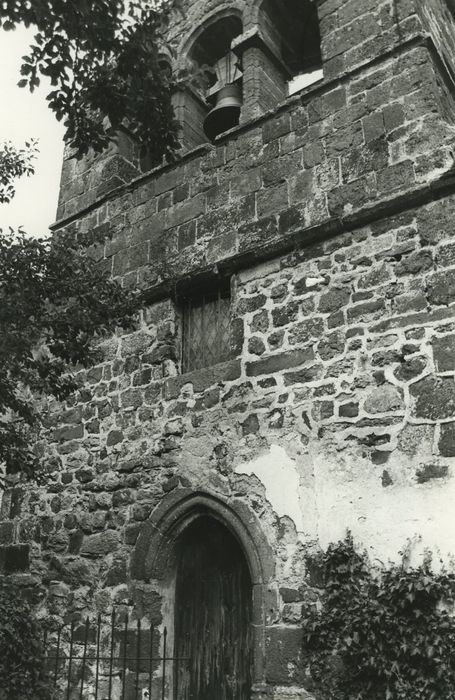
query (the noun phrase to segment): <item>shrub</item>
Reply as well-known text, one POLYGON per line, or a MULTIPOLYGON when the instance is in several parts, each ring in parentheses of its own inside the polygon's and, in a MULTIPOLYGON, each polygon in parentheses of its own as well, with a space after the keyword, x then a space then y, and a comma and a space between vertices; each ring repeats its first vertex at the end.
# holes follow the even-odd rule
POLYGON ((455 620, 452 610, 455 588, 455 575, 444 570, 433 572, 429 558, 417 568, 407 567, 405 562, 380 569, 371 566, 366 553, 357 551, 350 534, 344 540, 331 546, 311 564, 317 566, 324 593, 322 611, 309 611, 304 620, 305 646, 315 690, 326 700, 455 700, 455 620))
POLYGON ((50 700, 50 695, 44 671, 43 633, 33 615, 30 605, 24 600, 19 591, 8 578, 0 577, 0 700, 50 700))

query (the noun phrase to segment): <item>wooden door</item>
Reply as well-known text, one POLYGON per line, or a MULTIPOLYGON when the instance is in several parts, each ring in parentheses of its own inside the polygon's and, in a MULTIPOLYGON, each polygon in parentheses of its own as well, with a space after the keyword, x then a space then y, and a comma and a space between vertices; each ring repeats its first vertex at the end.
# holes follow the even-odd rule
POLYGON ((175 610, 175 656, 179 659, 189 657, 188 662, 176 661, 174 680, 176 700, 249 700, 251 685, 250 677, 251 655, 250 630, 252 589, 247 563, 239 544, 233 535, 215 519, 206 516, 198 518, 183 534, 180 543, 176 587, 175 610))

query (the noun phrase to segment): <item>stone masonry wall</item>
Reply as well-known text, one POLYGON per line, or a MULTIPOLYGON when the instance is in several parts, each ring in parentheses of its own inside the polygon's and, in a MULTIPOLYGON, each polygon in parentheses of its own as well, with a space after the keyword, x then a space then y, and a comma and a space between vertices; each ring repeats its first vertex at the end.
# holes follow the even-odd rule
POLYGON ((336 221, 340 222, 406 192, 416 191, 430 180, 450 169, 453 161, 451 147, 454 129, 446 119, 438 84, 439 78, 426 47, 417 44, 393 57, 353 75, 352 79, 310 90, 301 97, 289 100, 279 111, 239 129, 214 147, 207 146, 188 154, 180 163, 157 170, 99 201, 78 217, 74 226, 87 230, 100 225, 112 238, 97 253, 116 277, 121 277, 127 283, 147 287, 210 267, 234 256, 259 255, 259 248, 294 244, 293 233, 336 221))
MULTIPOLYGON (((327 94, 335 85, 332 80, 345 82, 351 72, 384 56, 392 49, 425 31, 419 0, 404 1, 400 0, 318 0, 323 68, 327 94)), ((79 164, 71 159, 64 160, 61 197, 57 217, 60 221, 99 200, 102 195, 122 183, 134 180, 137 161, 125 142, 116 160, 114 178, 110 175, 113 165, 109 153, 107 173, 103 172, 105 158, 85 159, 79 164)), ((241 14, 244 35, 258 27, 262 3, 260 0, 200 0, 183 3, 183 13, 176 14, 170 37, 175 44, 175 68, 183 66, 194 35, 215 18, 230 12, 241 14)), ((382 79, 378 73, 376 88, 369 97, 374 103, 363 106, 361 93, 347 100, 357 106, 358 116, 346 114, 346 121, 334 125, 335 129, 355 122, 366 114, 404 96, 408 87, 399 85, 400 74, 407 71, 409 66, 396 64, 396 73, 392 93, 388 92, 391 82, 387 81, 381 90, 382 79)), ((271 76, 266 75, 268 69, 253 50, 253 55, 245 60, 257 66, 245 75, 245 90, 253 92, 259 101, 263 91, 270 92, 266 81, 276 79, 270 63, 271 76)), ((271 106, 273 101, 266 100, 261 108, 253 104, 248 93, 243 97, 248 108, 247 120, 271 106)), ((328 96, 323 117, 327 117, 337 109, 336 104, 331 105, 328 96)), ((314 90, 302 91, 304 101, 313 99, 314 90)), ((304 121, 291 128, 300 132, 305 125, 304 121)), ((178 174, 177 182, 181 182, 183 174, 178 174)), ((386 77, 392 81, 392 73, 386 77)), ((250 121, 250 133, 254 127, 250 121)), ((230 159, 237 155, 231 152, 230 159)), ((317 118, 309 123, 317 122, 317 118)))
MULTIPOLYGON (((3 495, 0 516, 0 570, 33 590, 41 613, 57 620, 72 614, 108 613, 113 604, 171 628, 170 583, 136 566, 144 538, 157 510, 189 493, 207 495, 233 509, 248 528, 263 535, 258 551, 266 567, 258 597, 264 637, 255 651, 265 662, 255 666, 254 698, 309 698, 300 624, 302 607, 317 605, 319 592, 305 555, 343 536, 347 527, 376 557, 392 559, 409 539, 447 555, 455 549, 450 513, 454 495, 455 419, 455 269, 452 99, 430 40, 411 37, 381 57, 377 43, 346 69, 347 48, 325 60, 344 61, 344 71, 219 139, 216 146, 205 146, 110 193, 80 195, 62 196, 61 226, 86 231, 101 226, 108 238, 93 253, 122 283, 142 286, 148 300, 135 331, 105 340, 101 364, 80 375, 83 386, 69 402, 42 405, 48 433, 37 448, 49 470, 47 484, 29 489, 16 483, 3 495), (181 288, 187 291, 201 279, 232 278, 231 360, 202 370, 181 374, 181 288)), ((348 21, 353 4, 327 0, 320 5, 324 36, 348 21)))
POLYGON ((450 520, 452 498, 455 419, 455 337, 453 273, 455 245, 451 239, 454 197, 373 224, 236 275, 234 309, 245 336, 231 362, 178 376, 175 361, 179 352, 178 315, 169 300, 151 306, 136 333, 111 339, 105 346, 105 362, 87 373, 87 387, 65 406, 48 406, 47 422, 50 432, 46 461, 52 473, 48 485, 28 492, 15 488, 3 497, 1 533, 3 568, 29 585, 34 582, 48 591, 43 603, 50 613, 108 611, 112 604, 140 607, 151 586, 131 579, 128 568, 137 537, 152 510, 167 494, 188 488, 243 502, 246 510, 257 517, 275 556, 275 573, 268 583, 266 682, 275 686, 304 684, 298 624, 302 606, 312 604, 317 593, 305 571, 304 555, 318 543, 324 545, 342 536, 347 526, 377 557, 393 556, 408 537, 422 536, 424 545, 447 551, 454 545, 450 520), (274 648, 286 640, 286 663, 278 663, 274 648))

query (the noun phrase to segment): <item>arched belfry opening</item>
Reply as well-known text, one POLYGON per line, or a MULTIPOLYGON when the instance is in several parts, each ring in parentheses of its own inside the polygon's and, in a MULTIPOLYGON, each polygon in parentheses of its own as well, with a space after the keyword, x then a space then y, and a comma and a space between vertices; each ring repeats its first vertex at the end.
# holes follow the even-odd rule
POLYGON ((186 57, 186 65, 192 75, 192 79, 186 86, 185 91, 175 95, 174 104, 176 115, 182 126, 182 140, 184 147, 191 148, 207 141, 212 141, 220 134, 238 124, 242 105, 243 83, 243 73, 240 59, 231 49, 232 41, 242 33, 242 19, 233 10, 210 17, 192 36, 184 53, 186 57))
POLYGON ((260 6, 259 19, 259 26, 286 67, 290 75, 294 76, 305 71, 311 71, 321 67, 322 63, 318 17, 316 4, 308 0, 264 0, 260 6))
POLYGON ((251 626, 252 602, 252 583, 245 556, 238 541, 228 528, 212 517, 205 515, 194 520, 181 535, 177 544, 174 619, 174 657, 183 660, 176 663, 174 679, 174 700, 249 700, 251 689, 251 657, 252 649, 251 626))
POLYGON ((275 56, 279 70, 275 75, 276 89, 281 82, 284 97, 322 78, 322 67, 321 42, 317 9, 317 4, 309 0, 262 0, 259 6, 258 19, 258 28, 271 54, 275 56))

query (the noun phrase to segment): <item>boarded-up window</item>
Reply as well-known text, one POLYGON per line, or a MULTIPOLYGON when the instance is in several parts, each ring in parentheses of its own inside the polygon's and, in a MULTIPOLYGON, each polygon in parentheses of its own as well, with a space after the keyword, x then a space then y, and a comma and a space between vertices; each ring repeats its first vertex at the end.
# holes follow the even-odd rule
POLYGON ((185 372, 213 365, 226 360, 230 358, 230 320, 231 310, 229 286, 220 287, 207 291, 187 299, 183 306, 183 371, 185 372))

